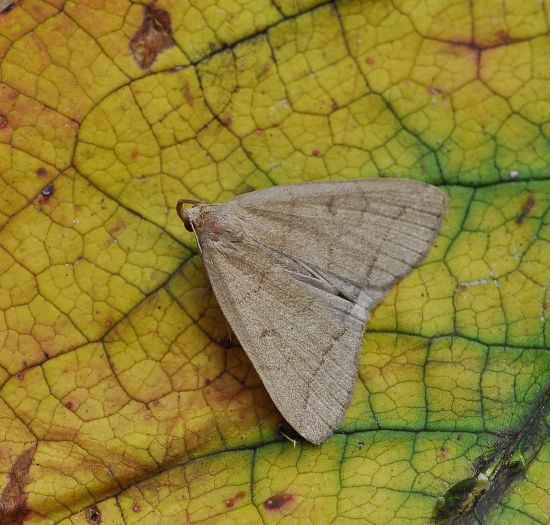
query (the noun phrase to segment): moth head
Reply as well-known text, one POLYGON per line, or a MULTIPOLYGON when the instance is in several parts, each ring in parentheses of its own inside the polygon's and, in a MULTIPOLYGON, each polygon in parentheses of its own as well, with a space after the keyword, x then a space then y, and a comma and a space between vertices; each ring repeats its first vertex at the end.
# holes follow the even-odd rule
POLYGON ((178 215, 184 224, 185 229, 190 232, 194 232, 193 224, 197 221, 202 207, 204 203, 194 200, 182 199, 177 202, 176 209, 178 215), (190 204, 192 207, 184 207, 185 204, 190 204))

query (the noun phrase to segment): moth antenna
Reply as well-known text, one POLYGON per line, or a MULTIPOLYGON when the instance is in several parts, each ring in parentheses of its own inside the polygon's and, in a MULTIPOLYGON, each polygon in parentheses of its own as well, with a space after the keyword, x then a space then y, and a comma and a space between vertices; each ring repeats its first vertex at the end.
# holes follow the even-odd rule
POLYGON ((197 235, 196 231, 192 222, 190 222, 190 225, 193 231, 194 235, 195 236, 200 255, 202 256, 202 250, 198 235, 197 235))

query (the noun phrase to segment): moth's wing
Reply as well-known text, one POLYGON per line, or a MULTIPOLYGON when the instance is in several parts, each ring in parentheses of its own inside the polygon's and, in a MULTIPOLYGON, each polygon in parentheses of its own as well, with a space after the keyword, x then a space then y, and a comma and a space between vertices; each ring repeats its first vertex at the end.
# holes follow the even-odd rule
POLYGON ((218 208, 246 234, 240 242, 208 242, 205 237, 202 247, 205 264, 215 293, 224 313, 281 413, 300 434, 313 443, 322 442, 341 421, 350 399, 356 375, 356 365, 360 342, 369 312, 395 282, 413 268, 427 253, 436 234, 447 203, 447 197, 434 187, 408 180, 379 179, 363 181, 309 184, 274 188, 241 196, 218 208))
POLYGON ((335 278, 358 285, 360 289, 377 290, 379 296, 417 265, 429 251, 447 207, 447 196, 436 188, 421 182, 403 179, 372 179, 355 181, 315 183, 278 187, 239 196, 228 204, 239 218, 245 233, 258 242, 298 260, 319 271, 329 281, 335 278))
POLYGON ((336 288, 316 281, 294 260, 261 244, 247 239, 236 243, 202 243, 202 252, 213 290, 228 321, 261 378, 268 392, 284 418, 306 439, 317 444, 325 440, 340 422, 349 403, 356 375, 357 356, 367 314, 367 308, 338 295, 336 288))

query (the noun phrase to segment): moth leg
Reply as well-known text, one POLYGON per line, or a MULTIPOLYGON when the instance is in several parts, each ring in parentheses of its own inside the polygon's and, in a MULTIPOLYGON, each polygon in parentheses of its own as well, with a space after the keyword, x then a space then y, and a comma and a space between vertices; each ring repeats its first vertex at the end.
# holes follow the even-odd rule
POLYGON ((219 343, 222 348, 227 349, 231 348, 235 344, 233 343, 238 343, 238 341, 236 337, 227 320, 225 320, 226 324, 227 331, 227 335, 221 339, 220 343, 219 343))

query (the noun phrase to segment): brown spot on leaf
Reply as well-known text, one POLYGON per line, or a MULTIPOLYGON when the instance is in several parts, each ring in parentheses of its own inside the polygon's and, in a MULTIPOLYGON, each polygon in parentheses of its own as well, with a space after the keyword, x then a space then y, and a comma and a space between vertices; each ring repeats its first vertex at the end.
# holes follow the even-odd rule
POLYGON ((126 224, 123 220, 119 219, 118 219, 115 224, 115 225, 109 228, 109 233, 113 236, 115 236, 125 229, 126 225, 126 224))
POLYGON ((0 0, 0 15, 4 15, 10 12, 15 8, 17 4, 17 0, 0 0))
POLYGON ((0 114, 0 129, 4 129, 8 127, 8 121, 7 117, 3 114, 0 114))
POLYGON ((25 489, 30 480, 28 475, 34 454, 37 446, 33 445, 17 457, 13 464, 12 470, 9 474, 8 479, 8 483, 0 496, 0 525, 21 525, 30 511, 27 507, 27 495, 25 489))
POLYGON ((69 400, 65 402, 64 405, 68 410, 73 410, 75 406, 74 405, 73 401, 69 400))
POLYGON ((267 74, 269 71, 271 67, 271 63, 270 62, 266 62, 262 68, 259 74, 259 78, 260 78, 267 74))
POLYGON ((532 210, 536 203, 536 200, 534 195, 530 193, 525 203, 524 204, 520 213, 516 218, 515 222, 519 225, 523 224, 524 220, 532 210))
POLYGON ((319 157, 321 154, 320 150, 316 148, 312 150, 312 155, 315 157, 319 157))
POLYGON ((149 68, 155 61, 158 55, 163 51, 175 45, 172 35, 171 20, 170 14, 165 10, 152 6, 146 6, 144 9, 144 17, 142 25, 130 41, 129 47, 138 65, 143 69, 149 68))
POLYGON ((371 57, 369 57, 366 59, 366 63, 369 65, 374 65, 375 63, 375 59, 371 57))
POLYGON ((93 506, 88 507, 85 512, 86 521, 91 525, 100 525, 102 522, 102 517, 101 512, 96 505, 91 505, 93 506))
POLYGON ((278 494, 273 496, 264 501, 263 505, 266 510, 273 511, 278 511, 284 508, 293 501, 293 496, 289 494, 283 493, 278 494))
POLYGON ((338 103, 334 100, 332 100, 332 102, 331 106, 333 111, 334 111, 338 109, 339 109, 339 107, 338 103))
POLYGON ((440 448, 437 455, 440 460, 446 460, 448 456, 448 450, 444 447, 440 447, 440 448))
POLYGON ((458 286, 459 291, 464 292, 468 290, 468 285, 465 283, 459 283, 458 286))
POLYGON ((244 498, 245 494, 245 492, 244 491, 240 491, 234 496, 226 500, 225 504, 226 508, 233 508, 237 502, 244 498))
POLYGON ((37 176, 42 177, 47 176, 48 173, 46 169, 47 168, 41 167, 36 170, 36 174, 37 176))
POLYGON ((132 511, 136 513, 141 512, 142 508, 138 503, 134 503, 132 507, 132 511))
POLYGON ((233 118, 230 116, 228 116, 223 119, 223 123, 226 127, 230 127, 233 123, 233 118))
POLYGON ((183 87, 183 91, 184 97, 187 103, 191 106, 193 105, 193 95, 191 91, 190 85, 188 81, 185 81, 183 87))
POLYGON ((512 40, 510 34, 506 31, 499 31, 496 36, 499 44, 504 45, 508 45, 512 43, 512 40))

